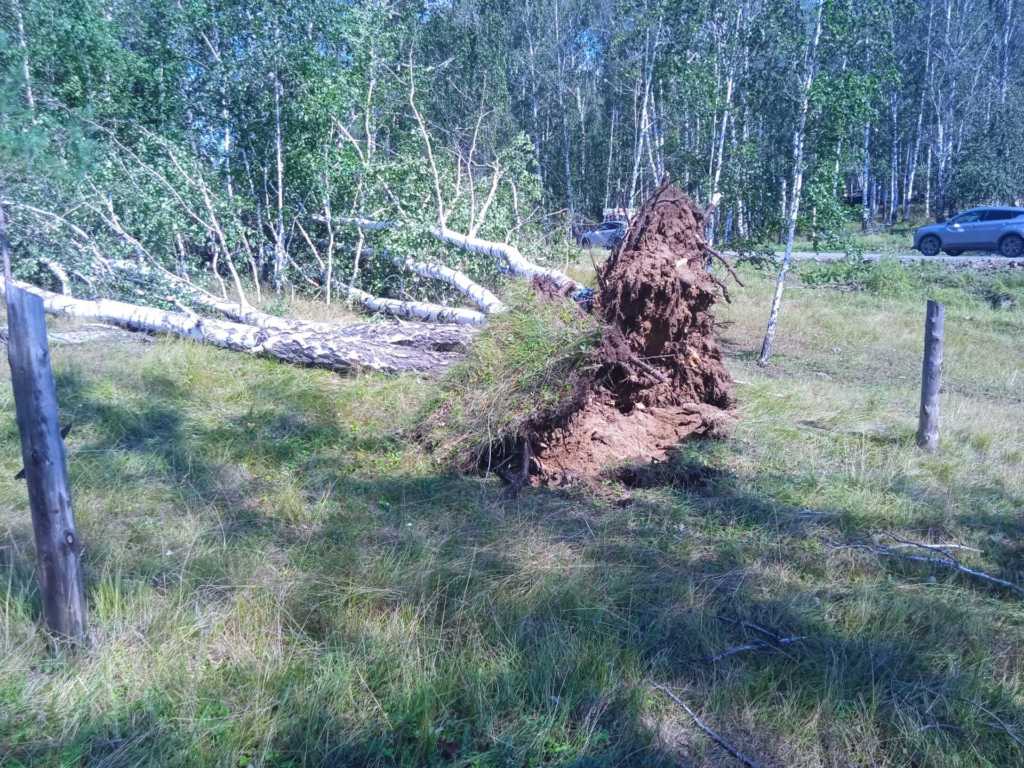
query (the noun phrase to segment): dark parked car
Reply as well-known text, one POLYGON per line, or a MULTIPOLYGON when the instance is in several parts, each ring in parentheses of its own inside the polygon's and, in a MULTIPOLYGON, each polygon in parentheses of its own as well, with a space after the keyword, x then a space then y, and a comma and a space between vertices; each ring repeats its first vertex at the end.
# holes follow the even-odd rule
POLYGON ((914 248, 927 256, 937 255, 940 250, 950 255, 957 255, 968 250, 996 251, 1007 257, 1015 258, 1024 256, 1024 208, 992 207, 980 207, 964 211, 944 222, 918 228, 914 234, 914 248))
POLYGON ((613 249, 624 239, 628 224, 623 221, 609 221, 601 224, 596 228, 584 233, 580 239, 580 244, 585 248, 591 248, 596 246, 613 249))

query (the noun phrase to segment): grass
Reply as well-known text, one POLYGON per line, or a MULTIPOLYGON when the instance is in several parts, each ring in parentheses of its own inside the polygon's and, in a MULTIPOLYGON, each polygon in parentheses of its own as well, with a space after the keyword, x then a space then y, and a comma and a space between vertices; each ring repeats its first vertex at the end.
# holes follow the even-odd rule
POLYGON ((540 298, 530 288, 516 288, 506 300, 511 310, 494 318, 476 338, 465 359, 447 375, 422 412, 415 432, 432 451, 437 464, 472 471, 479 465, 492 466, 492 450, 499 445, 507 446, 522 437, 524 428, 558 410, 574 393, 577 373, 590 362, 588 358, 600 340, 599 323, 591 316, 583 314, 570 302, 540 298))
POLYGON ((771 289, 770 276, 750 269, 721 316, 729 364, 738 382, 741 421, 729 441, 689 443, 637 488, 610 482, 595 489, 527 490, 509 501, 496 481, 447 474, 406 435, 437 393, 436 384, 410 378, 342 377, 169 340, 58 346, 53 351, 64 418, 75 423, 68 441, 76 513, 85 549, 92 646, 76 655, 52 651, 41 634, 25 486, 12 479, 21 462, 9 388, 0 388, 0 760, 3 766, 182 766, 447 765, 470 766, 735 765, 651 684, 667 684, 734 746, 774 766, 1006 766, 1024 763, 1024 608, 1018 597, 951 574, 843 548, 889 531, 911 538, 973 545, 965 560, 1006 579, 1024 583, 1024 311, 993 308, 973 287, 912 274, 893 292, 879 279, 836 291, 799 266, 787 293, 772 367, 754 364, 771 289), (948 301, 942 447, 934 456, 913 447, 924 296, 936 290, 948 301), (758 637, 742 621, 807 638, 782 650, 738 654, 715 664, 706 658, 758 637))

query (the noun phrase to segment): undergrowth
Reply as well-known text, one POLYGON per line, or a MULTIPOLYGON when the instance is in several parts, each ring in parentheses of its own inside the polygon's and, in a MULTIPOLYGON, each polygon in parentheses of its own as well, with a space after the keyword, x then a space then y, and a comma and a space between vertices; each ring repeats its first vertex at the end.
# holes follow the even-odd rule
POLYGON ((1024 306, 1024 270, 996 270, 950 269, 942 265, 925 263, 903 264, 894 258, 867 262, 857 257, 828 262, 803 262, 797 264, 797 273, 804 284, 810 286, 826 286, 850 290, 867 291, 881 296, 897 298, 913 298, 927 295, 950 304, 961 304, 972 301, 983 301, 1005 308, 1009 306, 1024 306))

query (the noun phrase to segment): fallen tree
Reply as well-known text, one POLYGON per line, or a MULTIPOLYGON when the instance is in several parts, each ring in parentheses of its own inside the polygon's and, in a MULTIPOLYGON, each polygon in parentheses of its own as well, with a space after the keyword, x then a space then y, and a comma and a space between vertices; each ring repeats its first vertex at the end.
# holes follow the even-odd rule
POLYGON ((40 297, 48 314, 103 322, 132 331, 173 335, 226 349, 264 356, 295 364, 322 367, 338 371, 366 370, 387 373, 410 373, 437 375, 461 357, 474 332, 464 326, 448 324, 426 325, 402 325, 383 323, 363 323, 340 327, 275 318, 250 309, 230 305, 217 307, 251 322, 240 322, 207 318, 190 311, 175 312, 108 299, 84 300, 50 292, 25 283, 15 282, 18 286, 40 297))
MULTIPOLYGON (((223 289, 220 296, 161 266, 138 240, 130 236, 113 213, 102 221, 131 252, 133 259, 108 258, 97 240, 64 217, 33 206, 25 210, 73 233, 75 244, 85 249, 98 273, 134 284, 136 293, 150 304, 173 304, 177 311, 107 299, 86 300, 73 297, 71 283, 60 273, 62 295, 26 284, 25 289, 42 297, 47 313, 103 322, 134 331, 169 334, 224 348, 272 357, 286 362, 323 367, 338 371, 369 370, 390 373, 436 374, 446 369, 465 348, 475 329, 485 324, 489 315, 505 311, 505 306, 495 294, 460 271, 447 266, 406 257, 389 257, 393 264, 416 274, 451 285, 478 309, 376 296, 355 286, 337 282, 350 300, 371 312, 435 324, 428 329, 407 325, 368 323, 344 327, 333 324, 300 321, 271 315, 252 307, 236 278, 237 301, 228 300, 224 280, 217 280, 223 289), (202 318, 198 311, 215 316, 202 318)), ((374 223, 362 221, 358 223, 374 229, 374 223)), ((314 242, 306 238, 318 259, 314 242)))
MULTIPOLYGON (((128 277, 155 277, 174 286, 199 305, 223 311, 241 321, 266 327, 285 328, 282 321, 266 326, 271 317, 252 309, 228 258, 224 261, 231 268, 238 299, 237 305, 227 301, 226 293, 218 297, 160 266, 139 241, 128 233, 114 214, 101 219, 118 239, 130 248, 134 256, 132 261, 108 259, 94 238, 61 215, 33 206, 28 206, 9 199, 0 199, 0 203, 22 209, 68 230, 73 235, 76 246, 87 251, 96 267, 104 272, 117 271, 128 277)), ((449 284, 475 304, 478 308, 453 307, 433 302, 380 297, 352 285, 339 283, 348 298, 370 312, 384 314, 399 318, 429 322, 482 326, 487 315, 504 310, 504 306, 496 295, 461 272, 441 264, 423 262, 409 258, 391 257, 392 263, 428 279, 434 279, 449 284)), ((38 260, 60 280, 63 294, 71 295, 71 283, 66 273, 57 262, 46 258, 38 260)), ((380 227, 371 222, 358 220, 359 226, 371 229, 388 227, 389 223, 384 221, 380 227)), ((307 236, 307 242, 319 262, 324 263, 312 241, 307 236)), ((225 286, 214 264, 212 268, 218 283, 225 286)))
POLYGON ((559 484, 597 475, 621 461, 658 461, 688 435, 718 436, 728 432, 734 420, 733 384, 716 339, 713 306, 726 289, 706 268, 714 253, 705 241, 705 216, 680 189, 664 182, 641 207, 624 241, 598 272, 599 290, 595 310, 604 325, 601 343, 578 376, 573 396, 551 412, 536 416, 525 429, 521 472, 542 482, 559 484))
POLYGON ((486 322, 486 316, 479 311, 422 301, 409 301, 378 297, 352 286, 344 286, 348 296, 368 310, 397 317, 435 323, 446 323, 479 326, 486 322))
MULTIPOLYGON (((483 314, 491 314, 505 311, 506 307, 496 295, 485 287, 468 278, 465 274, 459 271, 437 263, 420 261, 395 255, 391 260, 397 266, 403 267, 422 277, 438 280, 449 284, 473 302, 483 314)), ((478 324, 484 323, 482 318, 478 324)))
POLYGON ((466 471, 496 472, 515 488, 527 483, 559 485, 591 480, 621 464, 664 459, 673 448, 691 435, 718 436, 728 432, 734 421, 733 385, 716 339, 713 305, 725 294, 725 287, 706 267, 716 255, 704 239, 705 214, 677 188, 665 183, 640 209, 624 242, 598 271, 599 291, 592 302, 569 303, 539 279, 541 290, 478 336, 459 375, 446 379, 444 395, 417 429, 417 436, 444 462, 466 471))
MULTIPOLYGON (((515 245, 505 242, 487 240, 474 235, 455 231, 443 223, 429 228, 430 235, 439 241, 469 252, 488 256, 498 261, 508 273, 518 278, 534 281, 538 280, 554 286, 562 293, 569 295, 585 288, 583 286, 560 270, 541 266, 527 259, 515 245)), ((380 221, 362 217, 346 217, 338 219, 339 223, 346 224, 368 231, 379 231, 402 228, 403 224, 397 221, 380 221)))
POLYGON ((460 233, 442 225, 430 228, 431 234, 439 240, 470 252, 486 255, 499 260, 505 264, 512 275, 529 280, 540 280, 550 283, 564 293, 569 294, 580 290, 583 286, 559 270, 540 266, 525 258, 516 247, 508 243, 485 240, 473 235, 460 233))

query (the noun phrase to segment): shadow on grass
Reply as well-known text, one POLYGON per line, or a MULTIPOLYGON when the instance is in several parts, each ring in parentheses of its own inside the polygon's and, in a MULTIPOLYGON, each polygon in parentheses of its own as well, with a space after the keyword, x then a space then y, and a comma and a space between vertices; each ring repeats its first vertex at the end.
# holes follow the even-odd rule
MULTIPOLYGON (((135 411, 104 400, 78 375, 59 377, 63 413, 91 435, 76 456, 84 489, 130 488, 142 480, 182 493, 230 546, 218 551, 223 563, 191 562, 184 597, 199 604, 208 599, 207 583, 230 580, 232 561, 261 558, 270 546, 284 552, 299 575, 282 608, 294 660, 271 671, 246 661, 206 669, 195 681, 152 691, 134 710, 99 712, 58 748, 86 762, 108 765, 175 764, 173 755, 204 748, 211 763, 232 749, 268 765, 541 765, 667 765, 689 760, 711 765, 715 748, 696 738, 688 718, 651 692, 650 683, 671 684, 732 743, 770 765, 787 765, 810 727, 818 754, 850 757, 852 735, 868 727, 887 745, 877 748, 919 763, 940 752, 967 762, 980 752, 993 764, 1013 764, 1022 754, 1004 724, 1024 723, 1024 711, 987 671, 983 650, 968 635, 978 620, 954 599, 888 589, 886 583, 830 578, 821 542, 844 533, 836 510, 800 507, 752 492, 720 462, 716 446, 695 443, 670 464, 626 471, 633 495, 531 490, 508 502, 495 484, 449 476, 366 476, 351 458, 359 451, 392 451, 395 437, 351 430, 335 422, 327 399, 296 409, 285 390, 254 391, 250 410, 208 427, 186 420, 190 395, 171 379, 149 378, 155 397, 135 411), (311 538, 252 502, 262 481, 239 468, 251 458, 292 468, 310 500, 332 489, 335 502, 311 538), (231 704, 259 689, 268 703, 269 731, 234 715, 231 704), (376 620, 407 616, 410 637, 385 636, 376 620), (761 643, 712 662, 730 648, 761 643), (783 646, 765 635, 802 639, 783 646), (354 712, 357 700, 375 711, 354 712), (414 675, 407 656, 420 659, 414 675), (875 622, 853 621, 866 612, 875 622)), ((88 565, 95 572, 117 569, 128 579, 160 580, 143 552, 135 563, 91 540, 88 565)), ((17 746, 12 757, 29 765, 55 759, 52 743, 17 746)), ((27 570, 11 562, 20 582, 27 570)))
MULTIPOLYGON (((949 639, 957 652, 984 653, 966 634, 978 620, 953 601, 891 591, 879 596, 845 583, 817 589, 789 584, 770 573, 789 553, 767 554, 741 540, 766 524, 775 532, 780 517, 787 518, 787 549, 822 525, 806 512, 828 515, 828 510, 799 510, 741 492, 726 472, 684 465, 677 471, 658 469, 673 499, 668 503, 596 504, 581 494, 531 490, 516 504, 484 504, 480 514, 457 522, 437 513, 438 506, 473 507, 480 488, 473 481, 439 478, 411 481, 344 481, 345 493, 389 501, 378 515, 381 531, 397 531, 374 543, 392 551, 396 560, 415 558, 424 567, 407 581, 398 573, 391 585, 396 603, 417 605, 442 636, 454 616, 471 624, 490 644, 512 648, 531 684, 506 680, 501 687, 528 692, 559 692, 558 698, 572 702, 566 723, 570 730, 586 726, 591 703, 616 690, 616 702, 647 694, 652 680, 679 685, 696 708, 718 713, 731 741, 770 764, 786 765, 789 747, 739 714, 750 706, 783 706, 796 723, 827 719, 817 738, 842 740, 867 723, 906 752, 920 756, 941 752, 970 756, 978 749, 1011 762, 1020 758, 1019 747, 1003 724, 1024 722, 1024 711, 1008 692, 979 669, 963 670, 940 650, 949 639), (677 542, 670 531, 718 510, 729 515, 713 553, 704 543, 677 542), (880 625, 843 632, 828 616, 835 609, 877 611, 880 625), (540 549, 570 548, 575 566, 546 569, 539 556, 520 553, 523 541, 533 538, 540 549), (760 646, 716 662, 709 659, 728 649, 760 641, 760 646), (802 638, 792 644, 766 643, 764 629, 775 637, 802 638), (606 676, 610 668, 629 672, 612 684, 606 676), (738 540, 724 528, 741 525, 738 540), (417 532, 401 534, 411 524, 417 532)), ((624 733, 641 735, 630 746, 638 764, 680 759, 672 745, 659 746, 638 706, 606 707, 602 725, 611 742, 624 733)), ((543 712, 543 697, 525 698, 509 716, 528 717, 543 712)), ((611 752, 595 749, 591 758, 611 758, 611 752)), ((676 713, 685 733, 692 733, 684 715, 676 713)), ((323 622, 317 620, 316 640, 324 640, 323 622)))

